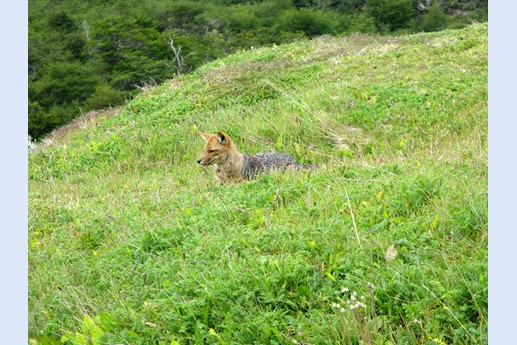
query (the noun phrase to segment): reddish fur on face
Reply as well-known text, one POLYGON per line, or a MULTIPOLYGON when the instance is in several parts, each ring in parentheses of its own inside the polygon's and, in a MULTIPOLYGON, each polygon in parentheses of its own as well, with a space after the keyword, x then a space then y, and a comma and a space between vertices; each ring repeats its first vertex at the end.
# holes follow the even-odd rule
POLYGON ((238 152, 229 135, 223 132, 218 132, 217 134, 199 133, 205 139, 205 144, 203 153, 197 162, 202 166, 214 165, 216 176, 223 182, 241 180, 242 178, 242 169, 244 162, 244 157, 242 153, 238 152))

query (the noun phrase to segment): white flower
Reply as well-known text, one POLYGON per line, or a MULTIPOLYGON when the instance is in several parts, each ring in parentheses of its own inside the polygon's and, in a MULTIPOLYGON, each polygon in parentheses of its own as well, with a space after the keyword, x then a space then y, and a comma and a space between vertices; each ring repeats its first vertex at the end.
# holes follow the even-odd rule
POLYGON ((343 308, 341 308, 340 311, 343 315, 345 313, 345 309, 343 308))
POLYGON ((349 292, 349 289, 346 287, 342 287, 341 291, 342 293, 349 292))
POLYGON ((37 145, 32 139, 30 135, 29 134, 28 141, 28 149, 29 153, 31 153, 35 151, 36 151, 37 147, 37 145))

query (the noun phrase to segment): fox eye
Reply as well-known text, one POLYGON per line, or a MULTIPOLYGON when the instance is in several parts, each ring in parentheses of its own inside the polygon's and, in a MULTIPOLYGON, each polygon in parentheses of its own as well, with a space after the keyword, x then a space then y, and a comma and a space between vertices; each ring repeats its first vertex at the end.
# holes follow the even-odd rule
POLYGON ((217 151, 213 150, 209 150, 209 153, 214 153, 217 151))

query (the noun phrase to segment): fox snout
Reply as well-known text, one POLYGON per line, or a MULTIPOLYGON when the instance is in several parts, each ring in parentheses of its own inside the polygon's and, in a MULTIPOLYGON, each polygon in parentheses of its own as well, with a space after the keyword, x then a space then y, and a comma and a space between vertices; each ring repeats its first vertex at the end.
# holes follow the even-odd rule
POLYGON ((197 161, 198 164, 201 165, 205 166, 207 165, 211 165, 215 163, 214 161, 214 157, 207 157, 204 153, 197 161))
POLYGON ((210 160, 208 159, 203 159, 203 157, 201 157, 201 158, 197 160, 197 162, 199 165, 203 165, 203 166, 207 165, 211 165, 212 164, 210 160))

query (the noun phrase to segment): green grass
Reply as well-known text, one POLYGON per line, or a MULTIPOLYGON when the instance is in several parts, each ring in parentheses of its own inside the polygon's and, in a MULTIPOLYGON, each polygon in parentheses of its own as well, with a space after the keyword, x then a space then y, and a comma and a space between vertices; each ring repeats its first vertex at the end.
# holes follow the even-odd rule
POLYGON ((111 115, 99 116, 81 129, 53 133, 48 144, 29 156, 29 337, 39 344, 336 344, 478 344, 487 344, 488 301, 487 76, 488 25, 475 24, 465 29, 397 37, 354 35, 340 38, 326 37, 269 48, 250 50, 218 60, 148 91, 111 115), (303 162, 320 166, 316 171, 265 174, 242 184, 222 185, 195 164, 204 146, 199 130, 212 133, 221 130, 230 134, 241 151, 251 153, 276 150, 290 153, 303 162), (367 309, 349 310, 346 303, 353 291, 365 297, 367 309), (367 283, 376 285, 372 296, 367 283))

